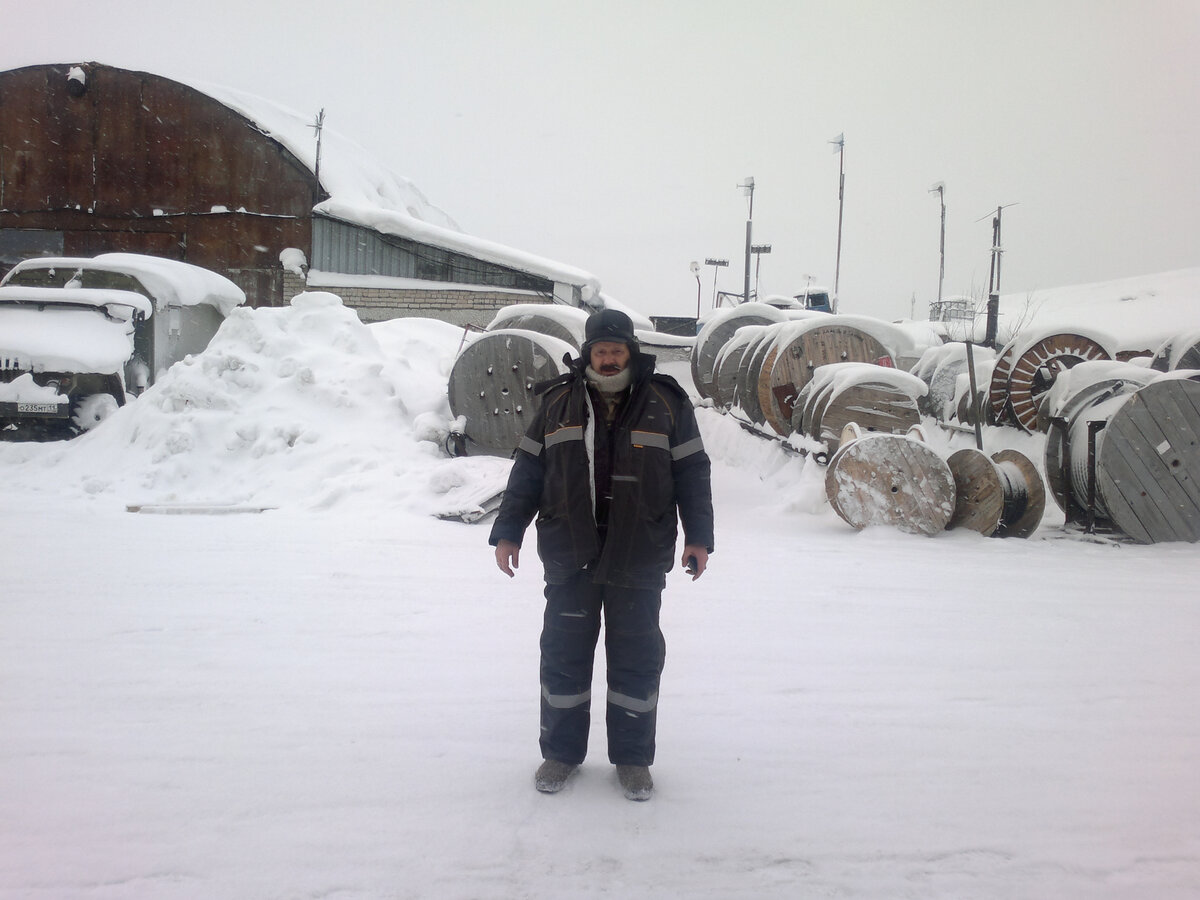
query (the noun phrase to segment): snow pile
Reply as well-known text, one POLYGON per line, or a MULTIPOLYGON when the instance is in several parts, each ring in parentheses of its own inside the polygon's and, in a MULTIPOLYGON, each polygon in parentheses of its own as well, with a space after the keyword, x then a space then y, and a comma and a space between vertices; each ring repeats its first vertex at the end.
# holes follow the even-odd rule
POLYGON ((1112 335, 1116 341, 1116 350, 1153 351, 1169 338, 1196 330, 1196 304, 1200 299, 1200 267, 1098 283, 1069 286, 1001 296, 998 329, 998 340, 1004 344, 1019 335, 1034 334, 1074 333, 1082 329, 1088 334, 1112 335))
POLYGON ((5 444, 0 450, 46 468, 37 485, 117 504, 208 504, 326 508, 351 499, 428 513, 454 488, 507 465, 503 460, 447 460, 432 440, 448 415, 445 374, 462 338, 462 329, 437 321, 408 319, 367 327, 332 294, 305 292, 284 309, 235 309, 204 352, 175 365, 139 399, 118 411, 102 426, 74 441, 39 448, 5 444))

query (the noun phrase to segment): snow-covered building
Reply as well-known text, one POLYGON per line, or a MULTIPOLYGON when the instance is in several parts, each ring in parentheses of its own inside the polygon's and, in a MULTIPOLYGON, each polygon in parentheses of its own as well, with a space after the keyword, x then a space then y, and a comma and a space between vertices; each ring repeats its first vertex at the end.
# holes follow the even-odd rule
POLYGON ((367 322, 415 314, 462 324, 486 324, 499 308, 515 302, 556 302, 584 308, 599 303, 599 282, 588 272, 465 234, 411 182, 383 168, 353 142, 307 117, 258 97, 214 85, 182 83, 157 75, 92 62, 33 66, 0 72, 0 273, 32 256, 86 256, 115 251, 149 254, 193 263, 226 275, 246 292, 248 306, 278 306, 306 287, 335 292, 367 322))

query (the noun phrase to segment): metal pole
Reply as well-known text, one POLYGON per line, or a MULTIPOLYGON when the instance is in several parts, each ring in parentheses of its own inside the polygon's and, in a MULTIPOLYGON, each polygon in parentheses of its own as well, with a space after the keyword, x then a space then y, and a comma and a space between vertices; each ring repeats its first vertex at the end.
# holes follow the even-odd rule
POLYGON ((844 139, 839 142, 839 206, 834 289, 834 295, 832 305, 833 313, 837 313, 840 279, 840 264, 844 202, 844 187, 845 183, 844 160, 844 139))
POLYGON ((982 410, 977 404, 978 392, 974 362, 973 345, 971 340, 967 340, 965 344, 968 367, 970 398, 970 407, 973 411, 972 415, 977 449, 983 451, 982 431, 981 426, 982 410))
POLYGON ((944 199, 944 186, 939 190, 941 210, 940 252, 939 280, 938 295, 939 309, 943 298, 943 292, 945 261, 946 206, 944 199))
POLYGON ((993 221, 993 235, 992 258, 989 280, 989 290, 985 339, 985 344, 995 350, 998 327, 998 313, 999 305, 1001 216, 1002 207, 998 206, 993 221))
POLYGON ((743 303, 749 302, 750 296, 750 274, 752 221, 747 219, 746 228, 744 278, 743 303))
POLYGON ((750 298, 750 276, 753 205, 755 182, 751 175, 740 187, 747 192, 749 199, 749 210, 746 228, 744 265, 744 274, 743 303, 748 303, 750 298))
POLYGON ((945 252, 946 208, 944 196, 945 188, 944 183, 939 182, 929 190, 939 194, 940 208, 940 237, 939 250, 940 254, 939 277, 937 297, 937 308, 940 315, 943 296, 945 252))

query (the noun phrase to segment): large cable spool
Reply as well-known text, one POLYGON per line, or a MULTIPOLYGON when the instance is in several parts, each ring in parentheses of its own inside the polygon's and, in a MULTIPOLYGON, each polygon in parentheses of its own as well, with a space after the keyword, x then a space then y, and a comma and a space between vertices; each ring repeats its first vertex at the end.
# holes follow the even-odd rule
POLYGON ((1173 371, 1181 369, 1200 370, 1200 332, 1191 332, 1172 337, 1163 343, 1154 353, 1150 363, 1151 368, 1159 372, 1173 371))
POLYGON ((724 345, 716 357, 714 365, 714 377, 711 383, 711 397, 716 405, 727 408, 733 405, 737 396, 737 381, 741 362, 749 344, 766 326, 758 325, 746 325, 737 329, 735 333, 724 345))
POLYGON ((757 385, 758 403, 764 420, 777 433, 785 436, 791 433, 794 406, 801 392, 819 366, 844 362, 860 362, 895 368, 892 352, 870 333, 851 324, 816 320, 803 320, 783 327, 778 338, 778 345, 768 365, 764 360, 757 385))
POLYGON ((761 425, 765 423, 765 418, 759 402, 758 386, 764 360, 770 352, 781 324, 777 323, 765 327, 750 340, 739 366, 736 384, 736 401, 746 418, 755 424, 761 425))
POLYGON ((708 320, 697 334, 691 357, 691 371, 694 384, 701 397, 714 399, 712 391, 716 358, 721 349, 739 328, 748 325, 766 325, 786 320, 785 314, 777 308, 760 303, 747 303, 729 310, 723 310, 708 320))
POLYGON ((853 422, 861 433, 881 433, 904 434, 921 421, 917 401, 926 391, 924 383, 915 375, 866 363, 841 363, 818 368, 803 390, 794 408, 791 429, 826 445, 814 458, 819 463, 825 463, 838 449, 844 429, 853 422))
POLYGON ((1200 540, 1200 382, 1166 375, 1132 392, 1103 391, 1092 385, 1093 403, 1077 410, 1067 423, 1066 448, 1053 434, 1047 442, 1047 475, 1057 465, 1061 480, 1054 494, 1061 492, 1068 503, 1101 519, 1139 543, 1200 540))
POLYGON ((1003 450, 989 457, 981 451, 968 448, 954 452, 947 461, 955 482, 955 508, 947 527, 974 530, 986 536, 1015 537, 1026 538, 1034 532, 1040 523, 1045 509, 1045 491, 1041 477, 1033 463, 1016 450, 1003 450))
POLYGON ((993 422, 997 424, 1013 424, 1030 434, 1037 430, 1038 411, 1043 397, 1050 390, 1060 373, 1083 361, 1111 359, 1110 353, 1100 341, 1086 335, 1065 332, 1049 335, 1033 341, 1011 342, 1001 353, 994 368, 989 391, 989 399, 993 422))
POLYGON ((448 397, 452 415, 466 418, 456 455, 476 455, 511 456, 532 420, 537 404, 533 389, 536 384, 565 373, 568 368, 562 357, 577 355, 572 347, 564 341, 540 333, 518 330, 487 331, 460 352, 449 376, 448 397))
POLYGON ((586 321, 589 315, 586 311, 572 307, 546 304, 516 304, 501 308, 487 327, 486 331, 513 330, 531 331, 549 336, 569 344, 578 352, 584 341, 586 321))
POLYGON ((1067 447, 1073 433, 1086 447, 1087 437, 1087 421, 1096 421, 1093 411, 1113 397, 1127 397, 1158 377, 1158 373, 1126 363, 1106 362, 1087 362, 1079 365, 1057 382, 1047 397, 1040 414, 1045 416, 1050 434, 1045 443, 1043 466, 1049 491, 1056 503, 1070 518, 1086 508, 1086 483, 1081 494, 1082 503, 1077 503, 1072 489, 1071 462, 1067 447), (1049 427, 1054 420, 1065 424, 1062 430, 1049 427))
POLYGON ((921 440, 909 435, 863 434, 851 426, 846 437, 827 469, 825 483, 827 497, 836 513, 856 530, 875 525, 892 526, 902 531, 933 536, 944 530, 954 512, 955 500, 954 478, 947 463, 921 440))

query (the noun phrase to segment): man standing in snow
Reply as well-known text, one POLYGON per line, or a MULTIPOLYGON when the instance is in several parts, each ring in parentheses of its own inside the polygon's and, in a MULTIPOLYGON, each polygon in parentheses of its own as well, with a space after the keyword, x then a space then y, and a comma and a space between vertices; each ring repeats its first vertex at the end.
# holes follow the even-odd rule
POLYGON ((608 685, 606 718, 609 756, 628 799, 648 800, 654 787, 648 767, 654 762, 657 697, 666 648, 658 621, 666 573, 673 565, 679 518, 684 526, 683 563, 696 580, 705 570, 714 539, 709 463, 688 396, 674 379, 654 372, 654 357, 641 353, 630 318, 618 310, 602 310, 587 319, 581 356, 567 374, 543 386, 544 399, 518 449, 502 504, 490 535, 498 568, 513 577, 525 529, 536 514, 539 555, 544 565, 546 606, 541 641, 541 750, 544 761, 534 777, 537 790, 556 793, 585 758, 588 740, 593 662, 603 611, 608 685))

